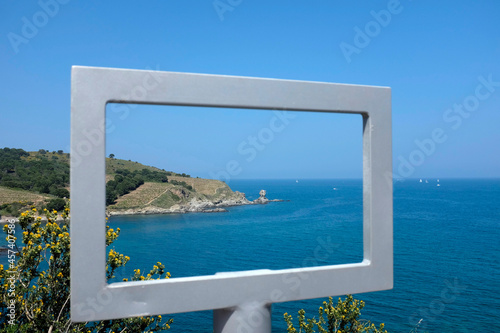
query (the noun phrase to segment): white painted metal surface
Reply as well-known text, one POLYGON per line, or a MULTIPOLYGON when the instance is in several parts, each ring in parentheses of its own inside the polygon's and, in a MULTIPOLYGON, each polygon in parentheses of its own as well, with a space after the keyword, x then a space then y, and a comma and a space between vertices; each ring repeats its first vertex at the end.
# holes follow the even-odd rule
POLYGON ((270 307, 272 303, 390 289, 393 285, 392 176, 391 88, 300 81, 134 70, 82 67, 73 67, 71 95, 71 275, 71 319, 76 322, 214 309, 214 328, 216 332, 270 332, 270 307), (106 248, 105 243, 105 108, 107 103, 130 103, 216 107, 250 109, 288 110, 361 114, 363 119, 363 226, 364 260, 360 263, 294 269, 249 271, 155 281, 107 283, 105 275, 106 248))

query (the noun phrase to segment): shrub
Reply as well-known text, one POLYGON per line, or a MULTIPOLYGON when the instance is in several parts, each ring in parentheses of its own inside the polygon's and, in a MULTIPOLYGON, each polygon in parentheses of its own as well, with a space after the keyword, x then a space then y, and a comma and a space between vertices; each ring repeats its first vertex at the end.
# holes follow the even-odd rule
POLYGON ((374 324, 367 320, 359 320, 361 310, 365 305, 363 301, 355 300, 352 295, 348 295, 344 301, 340 298, 334 307, 332 297, 330 297, 328 302, 324 301, 323 306, 318 309, 319 316, 318 320, 314 318, 310 319, 305 319, 305 311, 302 309, 298 311, 298 331, 294 326, 292 316, 287 313, 284 314, 284 318, 287 324, 287 333, 294 333, 300 332, 311 333, 315 332, 324 333, 359 333, 363 332, 372 333, 388 333, 384 328, 384 323, 380 324, 378 328, 374 324))
POLYGON ((174 185, 178 185, 183 187, 189 190, 190 191, 195 191, 195 190, 192 186, 187 184, 186 182, 182 181, 171 180, 170 183, 174 185))
POLYGON ((56 210, 57 211, 61 211, 65 208, 66 204, 66 202, 64 199, 60 198, 54 198, 56 199, 52 199, 47 203, 46 208, 47 210, 52 211, 56 210))
MULTIPOLYGON (((70 193, 69 192, 66 188, 61 188, 63 187, 58 188, 54 186, 51 186, 49 190, 49 193, 60 198, 68 198, 70 197, 70 193)), ((57 209, 55 210, 59 210, 61 209, 57 209)))
MULTIPOLYGON (((0 264, 0 287, 2 291, 0 301, 0 332, 142 332, 146 330, 150 332, 155 332, 168 330, 173 320, 169 319, 163 322, 161 316, 142 317, 83 323, 71 323, 69 301, 70 295, 70 243, 68 217, 70 209, 66 207, 61 215, 64 221, 60 224, 56 223, 57 212, 46 210, 47 223, 42 224, 41 217, 35 217, 36 212, 35 208, 22 213, 19 219, 22 235, 17 235, 17 239, 21 238, 22 246, 12 243, 9 254, 17 251, 16 258, 9 258, 9 266, 7 270, 0 264), (15 319, 11 320, 8 315, 12 304, 15 310, 15 319)), ((108 279, 113 277, 116 269, 125 265, 130 258, 115 251, 110 247, 119 235, 121 229, 113 230, 107 224, 106 245, 109 249, 106 265, 106 271, 108 279)), ((170 273, 165 273, 165 268, 161 263, 157 263, 145 278, 137 269, 131 280, 142 280, 168 278, 170 273)), ((7 239, 16 239, 14 235, 16 231, 12 224, 6 224, 3 229, 7 235, 7 239)))

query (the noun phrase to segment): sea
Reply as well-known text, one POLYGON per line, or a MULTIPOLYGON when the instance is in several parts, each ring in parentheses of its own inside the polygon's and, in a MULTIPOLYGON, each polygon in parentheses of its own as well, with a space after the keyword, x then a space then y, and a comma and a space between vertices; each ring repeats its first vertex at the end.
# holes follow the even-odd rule
MULTIPOLYGON (((111 228, 121 228, 120 237, 111 245, 119 252, 131 257, 128 264, 117 271, 116 281, 132 275, 135 268, 147 273, 157 261, 164 263, 172 278, 215 274, 221 272, 261 269, 281 269, 351 263, 363 261, 362 209, 362 179, 302 179, 274 180, 262 179, 258 180, 232 180, 227 184, 234 190, 244 192, 250 200, 258 198, 260 189, 266 190, 268 199, 281 199, 285 201, 258 205, 227 207, 228 212, 157 215, 117 216, 109 218, 111 228), (318 246, 327 249, 317 256, 318 246)), ((360 317, 378 324, 383 322, 388 332, 438 332, 442 333, 471 332, 500 332, 500 179, 407 179, 394 182, 394 289, 360 294, 353 297, 366 302, 360 317)), ((272 304, 272 332, 286 332, 286 325, 282 315, 286 312, 296 317, 298 309, 305 309, 307 318, 318 317, 318 309, 329 295, 324 298, 272 304)), ((175 319, 170 332, 213 332, 213 311, 202 311, 162 316, 175 319)), ((165 295, 165 302, 176 302, 165 295)))
MULTIPOLYGON (((149 270, 159 260, 174 278, 255 269, 283 269, 359 262, 363 260, 362 209, 362 180, 350 179, 304 179, 264 180, 231 180, 229 186, 233 189, 245 193, 250 200, 258 198, 260 189, 266 190, 268 198, 286 200, 267 204, 230 207, 224 213, 196 213, 165 215, 144 215, 113 217, 109 220, 110 227, 122 229, 120 236, 113 245, 116 250, 131 257, 130 262, 118 272, 117 280, 132 274, 133 269, 149 270), (315 249, 326 241, 329 245, 328 255, 315 256, 315 249)), ((394 289, 353 295, 366 303, 360 317, 378 324, 383 322, 388 332, 499 332, 500 326, 500 179, 407 179, 394 182, 394 289)), ((286 311, 296 317, 298 309, 305 309, 307 318, 318 317, 318 309, 329 295, 324 298, 272 304, 272 332, 287 332, 283 315, 286 311)), ((213 332, 213 314, 211 310, 166 316, 175 319, 170 332, 213 332)), ((165 297, 165 302, 176 302, 165 297)))

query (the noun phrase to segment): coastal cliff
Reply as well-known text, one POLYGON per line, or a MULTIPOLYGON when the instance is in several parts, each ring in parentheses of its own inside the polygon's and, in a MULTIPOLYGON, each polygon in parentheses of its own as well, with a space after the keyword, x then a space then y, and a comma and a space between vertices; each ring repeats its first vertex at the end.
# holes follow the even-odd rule
POLYGON ((194 178, 188 178, 176 176, 169 176, 169 183, 164 183, 146 182, 134 191, 119 198, 116 203, 107 207, 107 216, 122 215, 157 214, 163 214, 197 212, 204 212, 208 213, 217 212, 224 212, 226 207, 233 206, 257 204, 265 204, 271 201, 282 201, 280 200, 270 200, 266 198, 265 191, 261 191, 259 198, 253 201, 248 200, 243 193, 236 191, 232 191, 230 187, 224 182, 217 180, 194 178))
MULTIPOLYGON (((264 189, 257 200, 249 201, 242 192, 234 191, 224 182, 217 180, 194 178, 187 174, 168 171, 129 160, 118 159, 112 153, 106 160, 106 215, 159 214, 197 212, 225 212, 225 207, 255 204, 265 204, 272 200, 267 200, 264 189)), ((26 210, 35 208, 39 213, 45 209, 52 211, 62 211, 67 204, 70 195, 69 172, 70 168, 69 164, 70 156, 61 150, 52 152, 41 149, 39 151, 27 152, 21 149, 5 148, 0 150, 0 156, 3 163, 0 167, 0 223, 13 219, 26 210), (30 172, 17 172, 20 170, 27 170, 30 172)))

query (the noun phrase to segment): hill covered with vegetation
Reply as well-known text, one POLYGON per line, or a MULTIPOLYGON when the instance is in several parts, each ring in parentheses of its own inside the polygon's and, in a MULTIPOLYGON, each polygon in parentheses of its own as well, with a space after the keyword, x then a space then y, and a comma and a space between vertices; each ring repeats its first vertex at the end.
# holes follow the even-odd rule
POLYGON ((69 197, 69 193, 67 189, 69 182, 69 156, 61 150, 52 153, 42 149, 37 152, 27 152, 21 149, 4 148, 0 150, 0 186, 16 189, 20 189, 43 194, 49 194, 60 198, 69 197))
MULTIPOLYGON (((217 207, 248 203, 243 194, 238 192, 234 192, 223 182, 216 180, 193 178, 184 173, 177 173, 127 160, 117 159, 112 154, 106 160, 106 204, 110 214, 132 214, 198 211, 205 211, 217 207)), ((42 149, 35 152, 28 152, 21 149, 9 148, 2 148, 0 152, 0 216, 16 216, 24 209, 34 206, 38 209, 61 210, 70 196, 69 187, 69 155, 61 150, 52 152, 42 149)))

